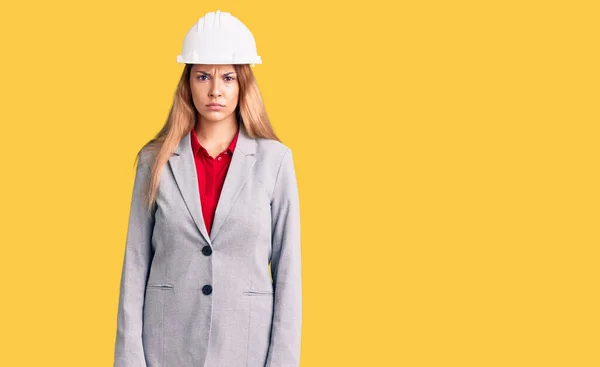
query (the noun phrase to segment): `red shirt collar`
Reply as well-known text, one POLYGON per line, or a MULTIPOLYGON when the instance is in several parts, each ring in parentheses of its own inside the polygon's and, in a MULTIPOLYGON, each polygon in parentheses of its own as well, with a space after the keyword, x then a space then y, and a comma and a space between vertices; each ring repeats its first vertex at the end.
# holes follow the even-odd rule
MULTIPOLYGON (((194 127, 191 131, 192 136, 191 141, 192 150, 194 155, 197 155, 200 149, 201 147, 202 149, 203 153, 208 155, 208 153, 204 147, 200 144, 194 127)), ((239 133, 239 127, 238 125, 238 129, 235 135, 228 148, 226 149, 231 153, 229 154, 233 154, 235 148, 239 133)))

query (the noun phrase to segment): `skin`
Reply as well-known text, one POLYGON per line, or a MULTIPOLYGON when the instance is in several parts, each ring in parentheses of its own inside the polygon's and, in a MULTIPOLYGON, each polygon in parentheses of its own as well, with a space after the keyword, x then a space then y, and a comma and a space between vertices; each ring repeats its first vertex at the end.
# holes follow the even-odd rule
POLYGON ((190 75, 190 84, 193 102, 198 113, 195 129, 200 143, 208 152, 210 156, 214 158, 227 149, 236 134, 238 127, 235 112, 239 99, 239 83, 233 65, 215 65, 197 64, 192 67, 190 75), (219 110, 212 110, 206 105, 210 103, 218 103, 225 106, 219 110))

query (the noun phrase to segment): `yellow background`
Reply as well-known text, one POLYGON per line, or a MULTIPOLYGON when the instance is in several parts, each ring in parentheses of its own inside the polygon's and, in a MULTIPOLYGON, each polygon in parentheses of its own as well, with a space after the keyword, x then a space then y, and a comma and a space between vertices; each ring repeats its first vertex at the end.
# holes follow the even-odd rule
POLYGON ((263 63, 254 69, 272 124, 282 141, 293 149, 301 199, 304 306, 301 366, 600 366, 599 273, 599 17, 597 2, 565 1, 371 1, 362 3, 313 1, 123 2, 42 1, 2 3, 0 14, 1 61, 1 212, 2 218, 0 366, 112 366, 120 274, 134 173, 134 155, 165 123, 182 67, 175 61, 188 28, 208 11, 228 11, 245 23, 255 36, 263 63))

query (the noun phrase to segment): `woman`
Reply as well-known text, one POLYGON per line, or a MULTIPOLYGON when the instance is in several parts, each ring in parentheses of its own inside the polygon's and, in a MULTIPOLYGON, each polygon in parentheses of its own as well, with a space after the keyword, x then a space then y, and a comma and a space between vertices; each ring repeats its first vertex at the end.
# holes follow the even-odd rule
POLYGON ((261 63, 256 53, 253 37, 241 22, 229 14, 217 11, 205 14, 189 31, 178 59, 185 65, 167 122, 158 134, 138 152, 125 252, 121 278, 114 367, 198 367, 287 367, 299 365, 302 312, 300 226, 298 189, 291 149, 277 139, 268 120, 250 64, 261 63))

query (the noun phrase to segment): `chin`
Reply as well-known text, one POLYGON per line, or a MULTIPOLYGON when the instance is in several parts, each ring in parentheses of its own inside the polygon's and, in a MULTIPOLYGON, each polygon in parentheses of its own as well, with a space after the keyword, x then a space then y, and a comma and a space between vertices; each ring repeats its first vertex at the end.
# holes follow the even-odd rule
POLYGON ((215 121, 215 122, 224 120, 226 118, 231 114, 229 113, 225 113, 222 111, 207 111, 207 112, 203 114, 203 118, 209 121, 215 121))

